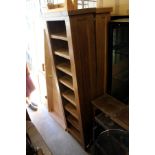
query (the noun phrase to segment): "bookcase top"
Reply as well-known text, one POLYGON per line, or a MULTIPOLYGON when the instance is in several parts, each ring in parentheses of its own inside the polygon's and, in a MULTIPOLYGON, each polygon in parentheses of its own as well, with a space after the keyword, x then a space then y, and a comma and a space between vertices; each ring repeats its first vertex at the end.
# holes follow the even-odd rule
POLYGON ((90 14, 95 14, 108 13, 112 12, 112 7, 105 7, 103 8, 87 8, 83 9, 73 10, 63 11, 65 10, 61 11, 56 11, 52 10, 47 12, 47 13, 44 14, 44 18, 46 19, 51 18, 60 17, 73 16, 77 15, 90 14))

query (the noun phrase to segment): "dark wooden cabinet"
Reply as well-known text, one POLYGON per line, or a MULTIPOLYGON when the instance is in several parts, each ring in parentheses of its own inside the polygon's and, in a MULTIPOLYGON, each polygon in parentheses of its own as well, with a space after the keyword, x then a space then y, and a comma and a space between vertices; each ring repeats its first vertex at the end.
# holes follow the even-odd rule
POLYGON ((105 94, 99 97, 92 101, 94 118, 93 133, 93 148, 97 155, 98 154, 102 154, 106 153, 107 154, 109 153, 113 155, 118 154, 128 155, 129 153, 129 106, 120 101, 113 97, 105 93, 105 94), (113 151, 111 153, 110 149, 111 150, 113 151))
POLYGON ((90 142, 92 134, 92 115, 91 100, 106 92, 106 77, 107 43, 107 24, 110 19, 110 12, 113 8, 106 8, 98 9, 92 8, 90 9, 84 9, 73 11, 49 13, 45 15, 47 26, 46 34, 48 35, 49 54, 51 57, 51 64, 53 67, 53 74, 55 82, 57 95, 60 101, 56 103, 52 103, 53 105, 58 104, 64 117, 58 117, 64 122, 60 125, 65 124, 65 129, 85 148, 90 142))
MULTIPOLYGON (((94 114, 96 113, 95 111, 99 111, 98 114, 94 116, 95 120, 97 117, 98 122, 102 122, 102 124, 107 124, 105 123, 104 123, 103 115, 110 119, 106 122, 113 122, 113 124, 117 124, 117 126, 121 126, 118 128, 121 128, 125 130, 129 130, 129 106, 120 101, 113 97, 107 94, 105 94, 92 101, 92 103, 94 107, 94 114)), ((110 127, 106 129, 113 128, 114 127, 110 127)))

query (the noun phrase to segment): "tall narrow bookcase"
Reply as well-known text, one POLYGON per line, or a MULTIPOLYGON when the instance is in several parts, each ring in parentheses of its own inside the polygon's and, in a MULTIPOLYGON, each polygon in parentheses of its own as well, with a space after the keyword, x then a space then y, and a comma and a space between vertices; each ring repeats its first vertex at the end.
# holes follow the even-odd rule
POLYGON ((107 36, 107 24, 110 19, 110 13, 113 8, 106 8, 98 9, 93 8, 89 9, 84 9, 72 11, 58 12, 49 13, 45 15, 46 22, 47 26, 46 33, 48 37, 49 49, 50 54, 52 61, 51 65, 53 66, 53 75, 54 73, 60 102, 56 104, 60 104, 62 109, 64 123, 68 132, 85 148, 87 147, 90 142, 91 137, 92 133, 92 113, 91 100, 104 93, 106 88, 106 84, 105 82, 106 78, 107 36))

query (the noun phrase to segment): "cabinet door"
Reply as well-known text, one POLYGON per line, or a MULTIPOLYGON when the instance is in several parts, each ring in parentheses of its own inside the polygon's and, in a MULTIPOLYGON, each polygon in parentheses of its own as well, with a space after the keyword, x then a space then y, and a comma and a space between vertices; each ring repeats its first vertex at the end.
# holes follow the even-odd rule
POLYGON ((57 82, 55 81, 56 79, 54 72, 54 70, 52 64, 52 58, 50 52, 51 52, 49 47, 48 44, 48 37, 45 33, 44 37, 45 41, 45 63, 46 79, 47 96, 48 104, 48 110, 50 113, 58 122, 63 128, 66 128, 64 117, 63 110, 62 112, 62 108, 59 98, 59 92, 57 88, 59 87, 57 86, 56 85, 57 82))

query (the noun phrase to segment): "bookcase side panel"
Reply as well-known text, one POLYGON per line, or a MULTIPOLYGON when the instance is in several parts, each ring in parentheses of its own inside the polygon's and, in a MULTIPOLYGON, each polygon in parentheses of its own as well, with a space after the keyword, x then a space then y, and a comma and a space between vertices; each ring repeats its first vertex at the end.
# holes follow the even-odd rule
POLYGON ((110 19, 110 14, 97 14, 96 17, 96 48, 97 72, 97 77, 96 82, 97 80, 97 87, 96 85, 97 90, 96 92, 96 96, 99 96, 105 93, 107 88, 107 84, 106 86, 107 80, 107 51, 108 53, 107 47, 108 47, 107 43, 108 31, 108 23, 110 19))
POLYGON ((77 89, 79 97, 79 107, 81 118, 84 141, 85 146, 89 143, 91 132, 92 123, 91 118, 91 107, 90 102, 93 97, 94 93, 96 73, 96 67, 95 48, 94 27, 94 18, 92 14, 86 15, 88 14, 84 15, 78 15, 71 17, 70 18, 72 37, 73 46, 74 54, 74 59, 76 76, 77 84, 77 89))

